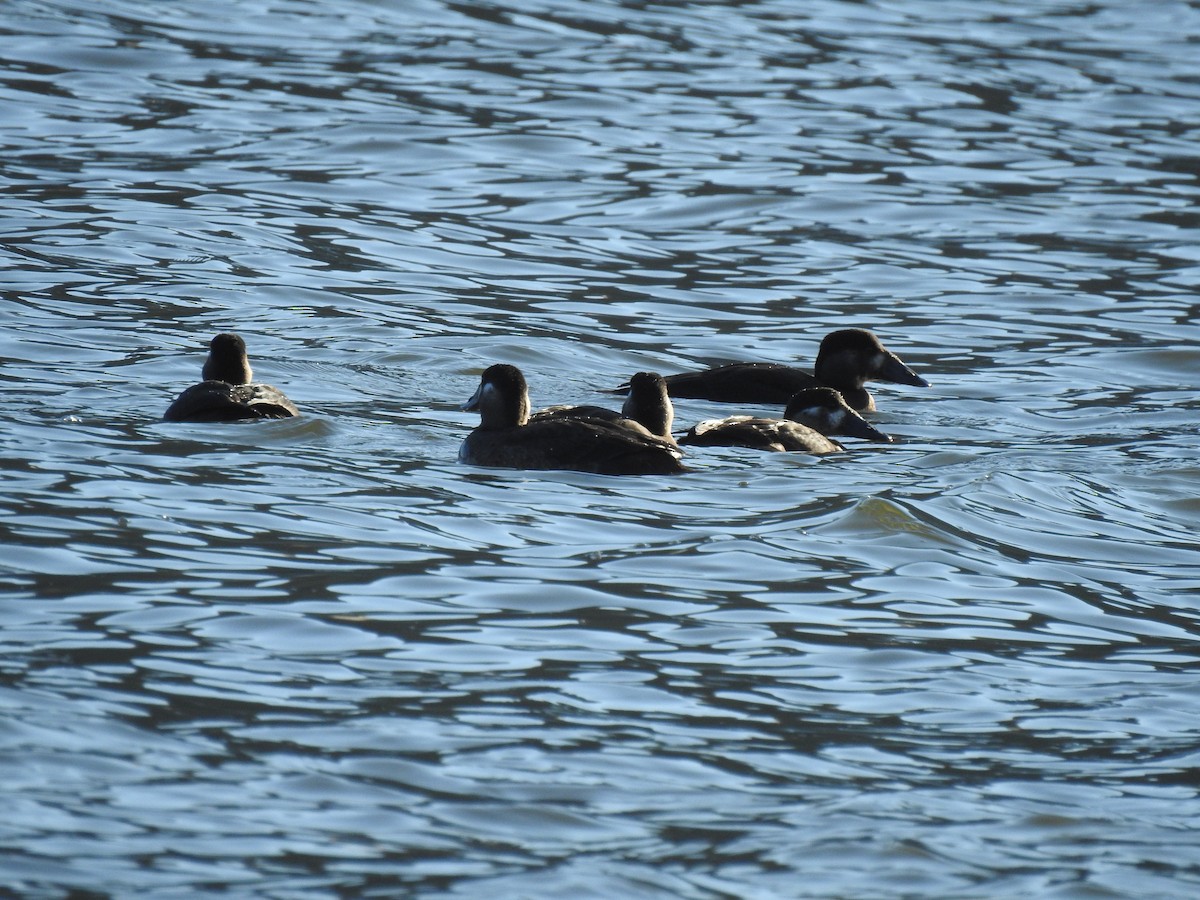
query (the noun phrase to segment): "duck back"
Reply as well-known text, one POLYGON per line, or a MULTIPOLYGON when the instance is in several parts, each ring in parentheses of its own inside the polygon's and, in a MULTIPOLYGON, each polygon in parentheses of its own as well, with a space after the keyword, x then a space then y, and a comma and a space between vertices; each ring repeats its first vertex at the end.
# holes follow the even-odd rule
POLYGON ((169 406, 164 415, 165 421, 216 422, 288 418, 300 415, 297 407, 278 389, 266 384, 235 384, 214 380, 207 380, 188 388, 169 406))
POLYGON ((720 402, 784 404, 798 391, 820 384, 814 376, 798 368, 776 363, 733 363, 706 370, 665 376, 668 392, 672 397, 690 399, 703 399, 720 402))
POLYGON ((800 451, 823 455, 844 450, 842 445, 809 427, 794 421, 745 416, 735 416, 723 419, 701 422, 688 431, 678 442, 683 445, 704 446, 730 446, 780 452, 800 451))

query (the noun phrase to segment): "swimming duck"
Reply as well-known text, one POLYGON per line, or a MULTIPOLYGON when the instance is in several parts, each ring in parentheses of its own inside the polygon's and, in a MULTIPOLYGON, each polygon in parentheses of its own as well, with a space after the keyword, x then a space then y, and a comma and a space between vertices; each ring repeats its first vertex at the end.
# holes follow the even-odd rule
POLYGON ((478 389, 463 408, 480 411, 481 423, 465 439, 459 451, 459 461, 474 465, 526 469, 565 469, 604 474, 672 474, 685 471, 675 444, 597 416, 550 415, 531 421, 527 382, 518 368, 505 364, 495 364, 483 371, 478 389))
POLYGON ((260 419, 281 419, 299 415, 299 410, 281 391, 270 385, 252 383, 253 374, 248 360, 245 343, 239 335, 221 332, 211 340, 209 354, 202 370, 203 381, 184 390, 165 412, 164 421, 221 422, 260 419))
POLYGON ((532 414, 531 422, 556 417, 585 418, 596 418, 620 424, 667 441, 674 442, 671 430, 673 419, 673 408, 663 376, 652 372, 638 372, 630 379, 628 395, 620 411, 592 405, 568 406, 552 406, 532 414))
POLYGON ((887 350, 872 332, 861 329, 846 329, 829 333, 822 341, 812 374, 797 368, 775 363, 734 363, 699 371, 667 376, 666 380, 671 397, 730 402, 784 404, 797 392, 806 388, 826 386, 839 390, 849 405, 857 411, 874 411, 873 399, 863 386, 867 380, 877 380, 926 387, 928 382, 913 372, 893 353, 887 350))
POLYGON ((891 437, 872 426, 847 404, 839 392, 830 388, 814 388, 797 392, 789 402, 782 419, 738 416, 700 422, 679 440, 679 444, 709 446, 735 446, 774 451, 803 451, 816 454, 826 454, 845 450, 842 445, 828 436, 833 434, 857 437, 875 442, 891 442, 891 437))

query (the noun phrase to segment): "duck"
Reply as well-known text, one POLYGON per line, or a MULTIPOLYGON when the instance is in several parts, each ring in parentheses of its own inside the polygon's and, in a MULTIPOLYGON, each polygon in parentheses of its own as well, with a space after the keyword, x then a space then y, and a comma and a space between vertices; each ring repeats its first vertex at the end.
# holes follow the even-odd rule
POLYGON ((220 333, 211 339, 208 356, 202 369, 203 381, 184 390, 167 409, 163 417, 165 421, 220 422, 290 418, 300 415, 299 410, 279 389, 267 384, 253 383, 253 375, 243 338, 234 333, 220 333))
POLYGON ((637 372, 628 382, 628 395, 619 412, 603 407, 592 405, 571 406, 567 405, 549 407, 532 414, 531 422, 557 417, 580 418, 597 418, 618 424, 674 444, 672 429, 674 414, 665 379, 658 372, 637 372))
POLYGON ((779 363, 733 363, 703 370, 665 376, 671 397, 727 402, 777 404, 787 403, 794 394, 803 389, 824 386, 838 390, 853 410, 869 412, 875 410, 874 399, 864 386, 869 379, 928 388, 929 382, 915 373, 895 354, 885 348, 876 335, 868 330, 855 328, 833 331, 825 336, 820 345, 813 373, 779 363))
POLYGON ((675 474, 687 471, 681 461, 681 451, 674 443, 600 416, 556 414, 531 419, 527 381, 517 367, 502 363, 489 366, 482 374, 478 388, 462 409, 480 412, 480 425, 469 433, 460 448, 458 461, 472 465, 521 469, 570 470, 609 475, 642 474, 675 474))
POLYGON ((831 388, 823 387, 799 391, 790 400, 781 419, 748 416, 742 415, 700 422, 678 440, 683 445, 716 446, 733 446, 772 451, 801 451, 819 455, 841 452, 845 447, 829 435, 852 436, 875 442, 891 442, 892 438, 869 423, 850 406, 839 392, 831 388))

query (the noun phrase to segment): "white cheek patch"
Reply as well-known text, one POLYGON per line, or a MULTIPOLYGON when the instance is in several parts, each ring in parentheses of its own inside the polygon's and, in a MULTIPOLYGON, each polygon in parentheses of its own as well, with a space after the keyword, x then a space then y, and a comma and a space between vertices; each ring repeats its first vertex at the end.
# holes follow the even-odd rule
POLYGON ((465 405, 463 409, 483 411, 484 407, 495 408, 500 391, 492 381, 485 381, 480 384, 470 399, 465 405))

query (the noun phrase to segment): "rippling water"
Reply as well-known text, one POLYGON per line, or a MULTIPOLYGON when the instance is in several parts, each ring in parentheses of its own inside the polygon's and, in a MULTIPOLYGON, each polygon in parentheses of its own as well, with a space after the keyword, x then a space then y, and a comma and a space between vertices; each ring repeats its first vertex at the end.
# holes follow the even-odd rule
MULTIPOLYGON (((564 897, 1195 896, 1200 887, 1197 491, 1200 245, 1196 2, 761 2, 256 0, 227 4, 30 0, 0 9, 0 229, 4 267, 0 457, 0 766, 8 797, 0 837, 0 888, 25 896, 375 896, 564 897), (489 362, 519 364, 538 404, 593 401, 639 368, 671 372, 727 359, 810 360, 829 329, 872 328, 934 387, 878 389, 878 424, 901 440, 825 459, 721 449, 691 454, 692 474, 672 479, 490 471, 457 464, 456 448, 476 419, 458 410, 489 362), (299 420, 226 427, 160 423, 170 398, 198 377, 208 338, 221 329, 245 334, 259 377, 282 387, 307 413, 299 420)), ((726 408, 680 400, 681 426, 726 408)))

